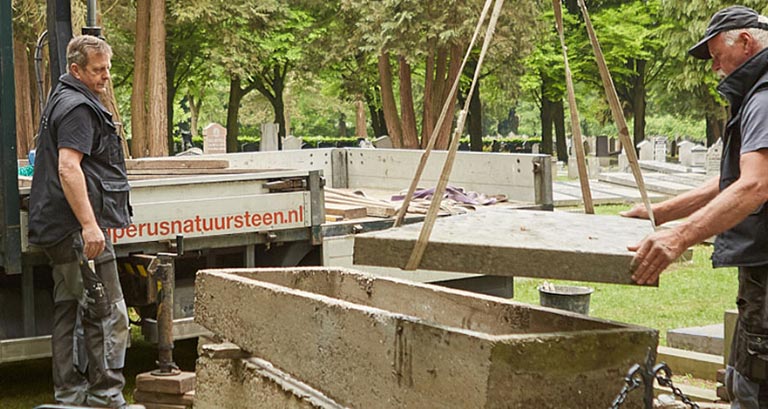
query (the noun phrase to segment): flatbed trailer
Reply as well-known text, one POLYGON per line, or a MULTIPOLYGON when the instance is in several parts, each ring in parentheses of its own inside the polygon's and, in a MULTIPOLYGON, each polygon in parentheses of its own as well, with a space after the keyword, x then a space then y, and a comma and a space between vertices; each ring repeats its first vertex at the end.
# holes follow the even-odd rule
MULTIPOLYGON (((326 184, 335 188, 397 193, 407 187, 421 151, 337 148, 272 152, 258 152, 190 157, 141 159, 146 163, 164 161, 227 160, 229 173, 180 176, 131 181, 134 218, 130 228, 109 231, 117 253, 126 299, 142 316, 142 329, 146 339, 155 340, 158 332, 153 318, 156 298, 138 255, 174 254, 175 271, 174 338, 196 337, 205 331, 193 323, 194 275, 198 269, 222 267, 279 267, 305 265, 352 266, 354 236, 358 233, 386 229, 392 226, 393 218, 367 218, 336 222, 325 222, 324 193, 326 184)), ((27 211, 19 209, 19 241, 21 269, 15 272, 0 265, 0 363, 50 356, 49 336, 52 312, 50 270, 42 253, 28 245, 26 238, 27 211)), ((520 208, 549 209, 552 203, 550 158, 545 155, 526 155, 459 152, 451 183, 472 190, 505 195, 520 208)), ((396 269, 375 269, 377 274, 434 283, 507 297, 512 297, 512 278, 472 274, 429 271, 404 272, 396 269)), ((444 153, 438 152, 428 166, 423 185, 433 185, 444 153)), ((22 186, 16 203, 25 201, 30 189, 22 186)), ((424 216, 410 215, 406 222, 420 222, 424 216)))

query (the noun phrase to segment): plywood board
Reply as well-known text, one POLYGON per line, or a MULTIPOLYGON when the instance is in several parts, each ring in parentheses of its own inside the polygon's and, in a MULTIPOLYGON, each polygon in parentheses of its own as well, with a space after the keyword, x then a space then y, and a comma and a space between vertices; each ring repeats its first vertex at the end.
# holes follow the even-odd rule
MULTIPOLYGON (((501 209, 484 209, 467 215, 453 216, 437 220, 421 264, 421 269, 507 276, 517 276, 626 284, 634 284, 630 277, 629 266, 634 253, 627 250, 626 246, 635 244, 653 230, 647 220, 629 219, 616 216, 603 216, 575 213, 501 209)), ((354 258, 354 264, 403 268, 420 233, 422 223, 392 229, 356 235, 354 258)))

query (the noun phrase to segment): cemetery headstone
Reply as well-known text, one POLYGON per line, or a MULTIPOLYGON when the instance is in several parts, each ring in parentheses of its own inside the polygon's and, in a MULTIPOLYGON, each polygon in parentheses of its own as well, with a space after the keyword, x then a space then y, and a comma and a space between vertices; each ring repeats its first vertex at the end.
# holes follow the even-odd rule
POLYGON ((698 145, 691 149, 691 167, 704 167, 706 160, 707 150, 704 146, 698 145))
POLYGON ((706 158, 705 170, 707 175, 718 175, 720 172, 720 168, 723 146, 722 140, 718 139, 707 151, 706 158))
POLYGON ((667 138, 662 136, 658 136, 653 138, 653 160, 661 162, 666 162, 667 148, 667 138))
POLYGON ((647 140, 644 140, 637 144, 637 149, 639 160, 644 160, 649 161, 654 159, 654 147, 652 143, 647 140))
POLYGON ((678 144, 678 155, 680 164, 687 167, 691 167, 692 158, 691 151, 695 145, 693 142, 687 141, 683 141, 678 144))
POLYGON ((226 138, 227 132, 226 128, 219 124, 215 123, 212 123, 203 129, 203 152, 206 154, 215 154, 226 153, 226 138))
POLYGON ((265 123, 261 125, 261 134, 260 151, 274 151, 278 150, 278 139, 279 125, 274 123, 265 123))

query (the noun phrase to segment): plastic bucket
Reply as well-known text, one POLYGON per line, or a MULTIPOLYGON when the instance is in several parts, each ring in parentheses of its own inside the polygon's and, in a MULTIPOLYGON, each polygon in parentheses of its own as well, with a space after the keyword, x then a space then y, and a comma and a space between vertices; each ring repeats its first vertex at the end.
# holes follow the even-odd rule
POLYGON ((559 309, 573 312, 585 315, 589 315, 590 297, 594 290, 590 287, 576 286, 552 285, 538 287, 541 306, 559 309))

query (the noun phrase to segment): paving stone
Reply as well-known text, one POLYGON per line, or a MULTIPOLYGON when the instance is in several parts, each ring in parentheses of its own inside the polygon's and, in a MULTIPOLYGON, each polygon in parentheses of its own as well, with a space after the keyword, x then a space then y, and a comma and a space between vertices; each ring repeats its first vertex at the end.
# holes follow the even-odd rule
MULTIPOLYGON (((612 216, 591 215, 570 213, 503 209, 484 209, 469 214, 438 219, 435 224, 419 268, 430 270, 513 276, 627 284, 634 285, 630 272, 630 262, 634 254, 626 246, 635 244, 652 231, 650 221, 612 216)), ((392 229, 355 235, 354 264, 404 268, 422 228, 422 222, 392 229)))
MULTIPOLYGON (((373 409, 402 407, 425 408, 456 407, 469 409, 492 408, 562 408, 563 402, 574 408, 604 407, 624 384, 623 378, 631 364, 644 361, 648 348, 656 348, 657 331, 486 296, 334 268, 293 268, 289 269, 202 270, 196 274, 196 320, 219 337, 226 339, 324 394, 338 404, 349 407, 373 409)), ((640 408, 643 400, 639 394, 628 401, 627 408, 640 408)))

